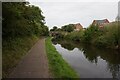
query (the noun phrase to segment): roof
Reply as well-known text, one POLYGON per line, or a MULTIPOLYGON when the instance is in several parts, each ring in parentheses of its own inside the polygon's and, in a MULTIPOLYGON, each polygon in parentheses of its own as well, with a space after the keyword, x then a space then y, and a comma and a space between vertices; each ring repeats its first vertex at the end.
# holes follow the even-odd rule
POLYGON ((96 22, 94 23, 100 24, 104 23, 108 23, 110 22, 106 19, 102 19, 104 20, 94 20, 93 23, 96 22))
POLYGON ((80 29, 84 27, 79 23, 75 24, 74 25, 76 29, 80 29))

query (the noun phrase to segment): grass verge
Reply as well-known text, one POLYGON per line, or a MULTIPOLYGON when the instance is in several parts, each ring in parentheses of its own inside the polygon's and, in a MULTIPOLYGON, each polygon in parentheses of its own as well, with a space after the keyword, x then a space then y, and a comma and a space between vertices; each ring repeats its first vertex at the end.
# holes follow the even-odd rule
POLYGON ((67 62, 65 62, 65 61, 62 57, 56 50, 54 46, 52 45, 51 38, 46 38, 45 44, 46 46, 46 50, 49 63, 49 67, 51 74, 52 72, 52 77, 57 78, 78 78, 78 76, 76 72, 69 66, 67 62))
POLYGON ((7 77, 12 70, 18 63, 25 54, 28 53, 28 52, 31 48, 36 42, 38 39, 36 36, 32 36, 28 37, 24 37, 11 39, 10 38, 6 40, 3 39, 2 46, 3 44, 2 49, 2 63, 3 61, 2 68, 2 74, 3 78, 7 77))

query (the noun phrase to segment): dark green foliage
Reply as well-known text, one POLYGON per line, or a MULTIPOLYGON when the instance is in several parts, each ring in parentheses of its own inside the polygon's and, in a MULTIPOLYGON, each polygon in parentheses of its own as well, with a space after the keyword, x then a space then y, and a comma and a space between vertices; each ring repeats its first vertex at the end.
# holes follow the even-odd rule
POLYGON ((75 28, 73 24, 69 24, 69 25, 62 26, 62 30, 65 31, 70 32, 74 31, 74 27, 75 28))
POLYGON ((101 30, 97 27, 99 26, 90 25, 85 31, 83 37, 84 35, 84 42, 85 42, 89 43, 94 41, 92 40, 96 37, 101 35, 101 30))
POLYGON ((55 37, 57 39, 61 39, 65 36, 61 33, 57 33, 55 37))
POLYGON ((108 44, 108 43, 105 37, 105 36, 100 36, 96 38, 94 43, 96 46, 103 47, 104 46, 105 48, 108 44))
POLYGON ((81 42, 83 38, 84 32, 83 30, 79 30, 81 31, 76 31, 69 33, 65 36, 65 39, 75 41, 80 41, 81 42))
POLYGON ((38 7, 31 5, 30 6, 28 2, 3 2, 2 5, 2 14, 3 19, 2 24, 2 45, 3 53, 2 51, 3 65, 3 77, 7 77, 12 70, 18 63, 21 59, 28 51, 36 42, 40 36, 47 36, 49 32, 48 33, 48 28, 45 24, 44 18, 46 18, 42 15, 42 11, 38 7))
POLYGON ((58 29, 57 26, 54 26, 53 29, 49 30, 52 31, 56 31, 58 29))
POLYGON ((3 1, 2 5, 3 19, 3 38, 12 37, 28 36, 35 35, 39 36, 42 35, 46 35, 45 33, 47 32, 48 34, 48 29, 46 25, 45 27, 44 16, 43 17, 42 12, 38 7, 31 5, 28 4, 28 2, 6 2, 4 3, 3 1))
POLYGON ((58 26, 54 26, 51 30, 50 28, 50 31, 62 31, 62 29, 57 27, 58 26))
POLYGON ((69 33, 68 34, 64 36, 64 39, 75 41, 77 41, 82 42, 86 44, 90 44, 100 47, 112 48, 116 49, 120 49, 120 39, 119 34, 120 36, 120 29, 119 31, 120 27, 119 29, 120 25, 119 25, 120 23, 118 22, 113 22, 111 23, 106 25, 102 28, 98 27, 98 25, 94 26, 96 25, 90 25, 86 30, 82 30, 77 32, 76 31, 69 33))
POLYGON ((120 39, 118 28, 119 27, 118 22, 114 22, 106 26, 106 33, 104 34, 104 38, 105 36, 109 47, 115 47, 115 48, 119 47, 118 42, 119 44, 119 37, 120 39))

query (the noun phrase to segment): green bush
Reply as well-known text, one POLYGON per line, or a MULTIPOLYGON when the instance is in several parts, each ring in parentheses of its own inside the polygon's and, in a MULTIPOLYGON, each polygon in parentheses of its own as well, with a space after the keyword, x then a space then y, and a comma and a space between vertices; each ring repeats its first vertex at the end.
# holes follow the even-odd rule
MULTIPOLYGON (((93 40, 93 44, 94 44, 101 47, 102 46, 103 47, 112 48, 116 48, 117 45, 118 47, 118 41, 119 43, 118 39, 119 41, 118 28, 118 23, 116 22, 112 22, 114 23, 111 23, 105 26, 103 30, 101 31, 103 31, 102 34, 103 35, 100 35, 94 36, 93 40)), ((98 32, 97 31, 97 33, 98 33, 98 32)))
POLYGON ((65 36, 65 39, 76 41, 82 41, 84 32, 83 30, 79 30, 81 31, 76 31, 72 32, 65 36))
POLYGON ((95 43, 94 44, 99 47, 105 47, 109 44, 108 43, 105 37, 105 36, 101 36, 95 39, 95 43))
POLYGON ((91 43, 89 44, 95 45, 99 47, 113 48, 117 48, 119 47, 120 49, 120 40, 119 33, 120 35, 119 28, 120 30, 119 25, 119 23, 117 22, 113 22, 111 23, 106 25, 102 28, 99 28, 98 25, 94 26, 96 25, 91 25, 84 31, 82 30, 78 32, 75 31, 67 34, 68 35, 65 35, 64 39, 83 42, 86 44, 91 43))
POLYGON ((28 36, 35 35, 37 36, 42 35, 46 35, 48 34, 48 30, 47 26, 45 26, 44 18, 45 18, 42 14, 42 12, 40 8, 32 5, 28 5, 30 4, 27 2, 6 2, 4 3, 3 1, 2 6, 3 19, 2 24, 3 22, 2 34, 4 39, 10 37, 14 37, 12 38, 17 37, 28 36))
POLYGON ((119 38, 119 36, 118 31, 119 33, 118 28, 118 23, 116 22, 114 22, 106 26, 106 33, 103 35, 106 36, 106 40, 107 40, 109 48, 110 46, 113 47, 118 46, 119 38))
POLYGON ((69 25, 62 26, 62 31, 70 32, 74 31, 75 28, 73 24, 67 24, 69 25))
POLYGON ((93 42, 96 36, 97 37, 99 34, 100 36, 100 31, 98 27, 99 26, 90 25, 85 31, 83 36, 84 38, 83 37, 83 42, 89 43, 93 43, 93 42))
POLYGON ((2 5, 2 19, 3 17, 2 26, 2 46, 3 50, 2 54, 3 68, 3 77, 7 77, 9 73, 10 71, 11 73, 12 68, 16 66, 20 60, 28 51, 34 44, 38 39, 38 37, 46 35, 48 35, 48 28, 49 27, 45 26, 44 17, 40 8, 29 4, 28 2, 3 2, 2 5))

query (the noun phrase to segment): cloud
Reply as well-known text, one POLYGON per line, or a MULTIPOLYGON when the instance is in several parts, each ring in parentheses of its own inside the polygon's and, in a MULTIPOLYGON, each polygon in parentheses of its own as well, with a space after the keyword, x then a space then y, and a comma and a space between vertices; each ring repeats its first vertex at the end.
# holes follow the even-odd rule
POLYGON ((50 26, 48 27, 51 28, 55 25, 59 27, 61 27, 63 25, 73 23, 81 23, 84 27, 88 27, 92 22, 95 19, 103 19, 107 18, 108 20, 113 21, 117 15, 118 13, 118 3, 116 2, 32 2, 30 3, 38 6, 42 9, 42 10, 45 17, 46 22, 46 25, 50 26))

